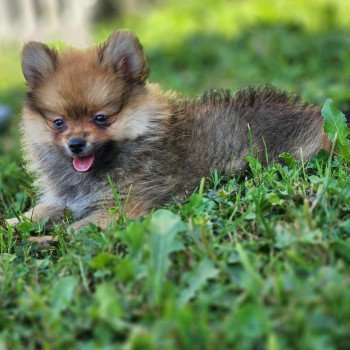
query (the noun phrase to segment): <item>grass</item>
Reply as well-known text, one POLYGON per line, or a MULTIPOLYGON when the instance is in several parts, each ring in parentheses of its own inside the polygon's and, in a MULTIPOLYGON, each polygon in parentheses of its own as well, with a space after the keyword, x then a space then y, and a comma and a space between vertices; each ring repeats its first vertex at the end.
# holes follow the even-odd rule
MULTIPOLYGON (((343 158, 322 153, 309 162, 298 164, 287 155, 282 155, 287 165, 274 164, 265 168, 253 158, 247 158, 251 171, 228 179, 222 178, 217 172, 203 181, 185 203, 167 206, 136 222, 123 218, 103 231, 91 225, 75 235, 69 235, 64 224, 49 230, 41 223, 24 222, 11 229, 0 228, 0 349, 60 349, 64 348, 91 349, 311 349, 348 349, 350 329, 350 183, 350 168, 343 158), (26 241, 27 236, 50 233, 58 236, 58 246, 43 250, 26 241)), ((217 1, 175 1, 160 5, 146 14, 129 15, 121 20, 98 24, 95 31, 96 40, 104 39, 114 28, 127 27, 136 31, 144 43, 151 67, 150 80, 185 93, 196 94, 208 88, 222 87, 234 89, 249 84, 271 83, 302 95, 304 99, 322 105, 329 96, 342 108, 350 108, 348 80, 350 74, 349 5, 344 1, 269 1, 248 0, 235 2, 217 1)), ((0 103, 10 104, 16 114, 9 129, 0 136, 0 212, 9 215, 12 209, 23 211, 34 199, 30 179, 21 166, 17 124, 24 87, 20 73, 19 50, 9 46, 0 57, 0 103)))

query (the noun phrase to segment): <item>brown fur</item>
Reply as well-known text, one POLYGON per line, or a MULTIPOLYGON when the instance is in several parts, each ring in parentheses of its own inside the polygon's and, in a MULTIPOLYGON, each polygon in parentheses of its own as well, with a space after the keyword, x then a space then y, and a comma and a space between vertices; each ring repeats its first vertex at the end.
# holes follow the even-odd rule
POLYGON ((66 207, 71 210, 76 221, 72 228, 77 229, 91 222, 103 227, 112 219, 107 212, 107 207, 116 206, 107 178, 108 173, 117 188, 128 217, 138 217, 175 198, 183 199, 196 188, 201 178, 209 175, 215 168, 228 176, 246 169, 245 157, 251 153, 251 142, 258 158, 263 162, 278 162, 281 152, 288 152, 299 160, 306 160, 323 148, 330 150, 330 144, 323 131, 323 120, 318 106, 304 104, 299 100, 270 87, 243 89, 234 94, 228 91, 216 91, 208 93, 197 99, 184 98, 177 94, 163 93, 158 86, 146 83, 147 69, 142 49, 137 38, 132 33, 120 31, 113 34, 104 45, 84 51, 66 50, 59 54, 41 43, 29 43, 23 48, 23 71, 28 83, 28 93, 23 112, 22 131, 28 169, 36 175, 37 183, 41 196, 39 207, 34 209, 34 220, 48 215, 56 220, 66 207), (95 154, 95 160, 91 169, 84 173, 77 172, 72 165, 72 159, 67 144, 72 137, 82 137, 87 141, 91 153, 95 154), (108 116, 108 126, 97 126, 92 118, 97 112, 102 112, 108 116), (58 118, 66 120, 67 128, 61 132, 54 128, 53 121, 58 118))

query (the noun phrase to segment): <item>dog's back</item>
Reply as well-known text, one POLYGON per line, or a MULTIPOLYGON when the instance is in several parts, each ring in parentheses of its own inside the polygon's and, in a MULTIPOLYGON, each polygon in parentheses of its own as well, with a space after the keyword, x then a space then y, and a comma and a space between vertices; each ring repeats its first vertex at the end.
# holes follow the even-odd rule
POLYGON ((137 176, 133 179, 134 190, 143 195, 146 202, 162 204, 174 197, 184 197, 198 186, 201 178, 208 176, 215 170, 219 170, 222 174, 233 175, 246 169, 247 163, 245 157, 251 154, 257 156, 262 163, 281 161, 279 155, 284 152, 288 152, 298 160, 306 160, 330 144, 323 131, 323 121, 319 107, 301 102, 298 98, 292 97, 271 87, 243 89, 234 94, 228 91, 214 91, 195 99, 176 97, 169 99, 172 110, 170 116, 160 121, 163 125, 154 136, 139 141, 139 149, 135 148, 134 160, 128 164, 133 169, 128 172, 137 176))
POLYGON ((264 163, 268 161, 275 162, 279 160, 279 155, 283 152, 287 152, 295 156, 297 160, 306 159, 316 153, 327 144, 326 136, 323 131, 323 121, 319 107, 301 102, 298 98, 292 97, 272 87, 242 89, 235 94, 225 90, 214 91, 206 94, 200 99, 186 101, 178 104, 179 109, 177 119, 171 134, 178 138, 177 145, 191 170, 195 169, 198 175, 207 176, 212 169, 237 171, 242 170, 246 164, 244 157, 253 153, 264 163))

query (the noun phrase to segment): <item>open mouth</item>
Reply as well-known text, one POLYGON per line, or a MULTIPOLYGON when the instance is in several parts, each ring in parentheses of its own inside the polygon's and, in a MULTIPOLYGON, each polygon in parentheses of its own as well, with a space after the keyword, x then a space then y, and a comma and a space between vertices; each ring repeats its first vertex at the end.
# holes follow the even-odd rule
POLYGON ((95 156, 93 154, 91 155, 80 157, 74 157, 73 160, 73 165, 76 171, 80 172, 84 172, 88 171, 91 167, 94 161, 95 156))

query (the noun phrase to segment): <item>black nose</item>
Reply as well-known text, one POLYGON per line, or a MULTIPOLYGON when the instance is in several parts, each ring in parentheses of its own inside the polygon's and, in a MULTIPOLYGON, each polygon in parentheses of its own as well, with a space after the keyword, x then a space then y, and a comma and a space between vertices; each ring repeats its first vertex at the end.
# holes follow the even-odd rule
POLYGON ((71 139, 68 145, 70 149, 73 153, 78 154, 82 151, 86 144, 85 140, 83 139, 71 139))

